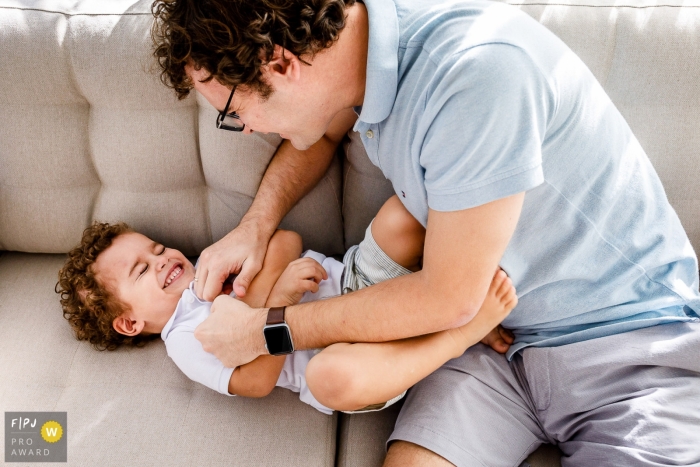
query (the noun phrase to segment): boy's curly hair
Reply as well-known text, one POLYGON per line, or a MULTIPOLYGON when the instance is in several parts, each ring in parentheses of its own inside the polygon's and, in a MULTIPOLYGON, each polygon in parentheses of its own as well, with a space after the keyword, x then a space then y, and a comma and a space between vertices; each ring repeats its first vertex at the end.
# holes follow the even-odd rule
POLYGON ((78 340, 87 340, 98 350, 114 350, 121 345, 141 346, 158 335, 139 335, 131 337, 120 334, 112 327, 113 321, 128 309, 106 286, 97 280, 93 266, 98 256, 112 245, 113 240, 119 236, 133 231, 126 223, 112 224, 95 222, 83 232, 81 243, 68 253, 68 259, 58 275, 59 279, 54 291, 59 294, 64 316, 69 322, 78 340))
POLYGON ((272 59, 275 45, 280 45, 296 56, 312 56, 333 44, 346 24, 345 8, 354 4, 356 0, 155 0, 151 7, 155 20, 152 27, 151 34, 155 47, 154 54, 161 68, 161 82, 175 90, 179 99, 185 98, 193 86, 184 69, 189 61, 197 69, 204 69, 210 74, 206 81, 216 78, 222 84, 229 87, 242 85, 265 99, 274 91, 261 75, 261 67, 272 59))

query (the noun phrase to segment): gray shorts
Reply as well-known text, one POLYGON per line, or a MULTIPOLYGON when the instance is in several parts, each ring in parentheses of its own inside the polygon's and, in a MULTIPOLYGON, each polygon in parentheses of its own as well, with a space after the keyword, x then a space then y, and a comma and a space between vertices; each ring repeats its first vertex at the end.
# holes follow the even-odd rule
POLYGON ((700 323, 668 324, 558 347, 526 349, 510 363, 503 356, 480 344, 467 350, 463 356, 452 360, 410 390, 389 441, 402 440, 423 446, 458 466, 516 467, 543 442, 557 444, 563 453, 562 466, 663 466, 668 465, 700 466, 700 323))

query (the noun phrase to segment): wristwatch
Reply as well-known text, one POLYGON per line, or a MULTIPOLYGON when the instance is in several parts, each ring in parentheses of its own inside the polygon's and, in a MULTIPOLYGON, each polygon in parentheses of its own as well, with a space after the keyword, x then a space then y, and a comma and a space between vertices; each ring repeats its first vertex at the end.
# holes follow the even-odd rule
POLYGON ((269 309, 266 324, 263 330, 264 337, 266 344, 266 349, 270 355, 282 355, 294 353, 294 347, 289 327, 285 321, 284 315, 286 307, 274 307, 269 309))

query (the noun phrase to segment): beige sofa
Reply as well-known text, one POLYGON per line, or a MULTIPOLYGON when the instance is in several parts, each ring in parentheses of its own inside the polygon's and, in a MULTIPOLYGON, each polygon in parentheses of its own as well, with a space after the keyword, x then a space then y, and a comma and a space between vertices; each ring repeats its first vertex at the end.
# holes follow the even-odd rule
MULTIPOLYGON (((266 167, 281 139, 275 135, 244 136, 214 129, 215 111, 197 95, 179 103, 153 72, 149 52, 150 0, 0 0, 0 385, 0 411, 67 411, 68 465, 93 466, 380 466, 385 442, 397 413, 396 409, 372 415, 326 416, 300 402, 295 394, 280 389, 264 400, 227 398, 188 380, 167 357, 161 341, 142 349, 99 352, 73 338, 53 290, 64 253, 77 242, 83 229, 93 220, 123 220, 153 238, 193 256, 234 227, 251 202, 266 167)), ((700 192, 695 181, 700 158, 700 0, 525 0, 516 4, 558 34, 587 63, 627 119, 657 169, 694 245, 700 245, 700 192)), ((357 243, 380 204, 392 193, 390 185, 367 159, 358 138, 352 134, 323 180, 287 217, 281 226, 301 232, 306 247, 330 254, 342 254, 347 246, 357 243)), ((551 448, 537 451, 529 460, 533 466, 558 466, 557 452, 551 448)))

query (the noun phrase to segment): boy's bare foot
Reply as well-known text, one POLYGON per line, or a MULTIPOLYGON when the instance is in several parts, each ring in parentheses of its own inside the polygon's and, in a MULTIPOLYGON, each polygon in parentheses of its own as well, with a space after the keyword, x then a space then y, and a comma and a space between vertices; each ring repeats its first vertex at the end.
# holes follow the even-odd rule
POLYGON ((490 285, 485 299, 476 316, 467 324, 454 330, 464 345, 464 350, 480 341, 500 353, 505 353, 513 341, 513 335, 499 325, 505 319, 518 302, 515 289, 510 279, 503 270, 499 269, 496 273, 490 285))
POLYGON ((488 335, 481 340, 481 343, 489 346, 498 353, 505 354, 508 350, 514 341, 514 336, 510 330, 503 328, 500 324, 497 327, 490 331, 488 335))

